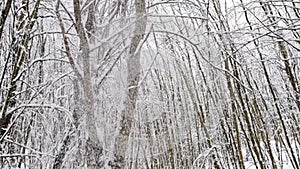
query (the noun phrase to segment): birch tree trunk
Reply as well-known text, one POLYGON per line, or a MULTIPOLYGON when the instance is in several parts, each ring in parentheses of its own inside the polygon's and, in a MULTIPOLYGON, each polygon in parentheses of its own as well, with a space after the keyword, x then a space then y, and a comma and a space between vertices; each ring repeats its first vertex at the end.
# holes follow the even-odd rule
POLYGON ((126 98, 124 102, 124 110, 122 111, 119 132, 115 144, 115 157, 114 161, 109 164, 114 168, 125 168, 125 162, 126 152, 128 145, 129 137, 131 128, 133 121, 133 117, 136 106, 136 102, 138 95, 138 85, 140 78, 140 53, 142 40, 144 36, 146 28, 147 20, 146 13, 145 0, 136 0, 135 2, 136 22, 134 30, 134 34, 131 40, 129 56, 127 63, 128 74, 127 81, 127 93, 126 98))

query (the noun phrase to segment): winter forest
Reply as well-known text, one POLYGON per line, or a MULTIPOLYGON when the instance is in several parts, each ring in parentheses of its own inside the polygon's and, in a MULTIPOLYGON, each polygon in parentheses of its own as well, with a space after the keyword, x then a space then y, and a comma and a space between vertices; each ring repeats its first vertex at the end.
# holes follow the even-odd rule
POLYGON ((180 168, 203 169, 300 169, 300 0, 0 0, 0 6, 0 168, 7 169, 155 169, 176 169, 180 168))

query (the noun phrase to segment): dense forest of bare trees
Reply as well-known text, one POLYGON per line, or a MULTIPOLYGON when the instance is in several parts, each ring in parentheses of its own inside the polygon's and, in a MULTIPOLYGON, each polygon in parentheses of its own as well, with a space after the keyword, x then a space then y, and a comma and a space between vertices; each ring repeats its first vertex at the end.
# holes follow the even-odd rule
POLYGON ((105 168, 164 168, 269 169, 300 168, 300 1, 296 0, 1 0, 0 8, 0 168, 41 169, 84 168, 92 169, 105 168))

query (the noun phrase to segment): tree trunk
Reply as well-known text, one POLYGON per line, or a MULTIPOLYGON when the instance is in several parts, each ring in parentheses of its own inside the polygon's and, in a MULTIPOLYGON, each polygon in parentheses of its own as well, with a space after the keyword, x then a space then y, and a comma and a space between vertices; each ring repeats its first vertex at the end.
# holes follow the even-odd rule
POLYGON ((136 15, 137 19, 134 31, 134 35, 131 41, 128 61, 127 62, 128 75, 127 80, 127 95, 124 104, 125 108, 122 112, 121 118, 121 122, 118 135, 116 139, 114 152, 115 158, 113 162, 109 162, 112 168, 125 168, 125 163, 126 151, 128 146, 128 142, 131 128, 133 121, 133 117, 136 106, 136 102, 138 95, 138 85, 140 77, 140 48, 141 48, 140 44, 144 36, 146 28, 147 20, 145 15, 146 13, 145 0, 135 0, 135 7, 136 15))
POLYGON ((81 53, 83 73, 82 86, 83 84, 83 94, 84 98, 83 102, 84 106, 84 110, 86 114, 86 119, 85 119, 87 134, 86 147, 86 151, 85 155, 87 158, 87 167, 90 169, 97 169, 103 166, 103 162, 99 159, 102 155, 102 147, 100 146, 100 142, 97 135, 97 131, 95 123, 94 97, 92 87, 91 81, 90 62, 90 53, 88 38, 85 31, 81 18, 81 13, 80 4, 79 0, 74 0, 73 2, 74 8, 74 12, 76 24, 76 30, 80 39, 81 53))

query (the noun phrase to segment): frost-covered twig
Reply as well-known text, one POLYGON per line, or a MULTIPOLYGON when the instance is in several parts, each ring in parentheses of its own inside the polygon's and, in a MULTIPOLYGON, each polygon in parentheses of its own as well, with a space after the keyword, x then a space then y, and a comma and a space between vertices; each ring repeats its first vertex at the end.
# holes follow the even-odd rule
POLYGON ((194 161, 192 166, 194 167, 195 166, 197 161, 201 158, 203 158, 202 162, 203 160, 203 162, 199 168, 203 168, 203 166, 205 163, 205 161, 210 154, 211 154, 213 150, 217 148, 214 144, 210 149, 206 150, 205 152, 198 155, 198 156, 194 161))
MULTIPOLYGON (((44 155, 54 157, 54 156, 50 154, 52 153, 49 153, 41 152, 32 148, 17 142, 9 139, 4 138, 6 139, 3 139, 7 142, 11 143, 16 145, 27 149, 34 152, 35 153, 39 155, 44 155)), ((26 155, 28 156, 33 156, 29 154, 28 154, 26 155)), ((17 155, 15 154, 9 154, 12 155, 17 155)), ((17 154, 20 156, 21 154, 17 154)), ((6 157, 8 155, 7 153, 6 157)), ((23 154, 24 155, 25 155, 27 154, 23 154)))

